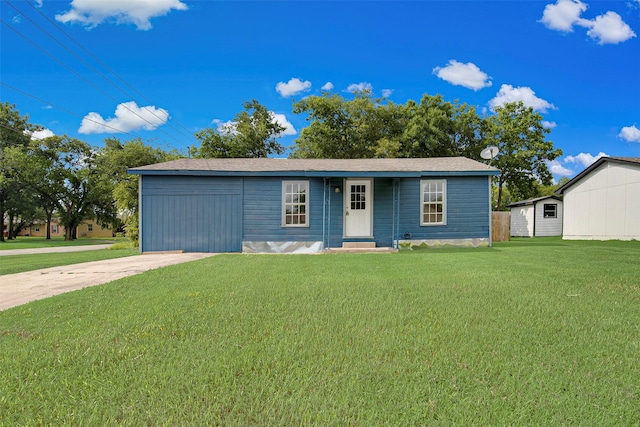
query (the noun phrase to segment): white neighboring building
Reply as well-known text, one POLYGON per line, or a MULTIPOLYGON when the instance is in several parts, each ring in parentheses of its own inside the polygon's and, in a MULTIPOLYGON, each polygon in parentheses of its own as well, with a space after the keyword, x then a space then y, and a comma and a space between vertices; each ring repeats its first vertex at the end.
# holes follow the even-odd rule
POLYGON ((640 158, 602 157, 555 192, 564 195, 564 207, 563 240, 640 240, 640 158))
POLYGON ((525 200, 507 205, 511 208, 510 219, 510 235, 514 237, 557 236, 562 235, 563 219, 563 202, 561 198, 557 196, 545 196, 537 198, 525 200))

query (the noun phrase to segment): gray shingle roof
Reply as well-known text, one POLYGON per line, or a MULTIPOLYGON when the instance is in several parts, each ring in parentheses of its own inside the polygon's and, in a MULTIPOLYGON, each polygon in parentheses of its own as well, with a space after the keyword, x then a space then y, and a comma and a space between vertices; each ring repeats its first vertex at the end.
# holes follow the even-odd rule
POLYGON ((129 173, 140 174, 163 174, 163 172, 174 174, 185 174, 190 172, 207 175, 232 173, 236 174, 245 173, 259 174, 264 173, 272 174, 279 172, 290 174, 297 172, 320 176, 324 173, 336 173, 340 172, 351 173, 413 173, 436 172, 472 172, 485 175, 497 175, 499 171, 480 162, 463 157, 440 157, 436 158, 367 159, 281 159, 277 158, 221 159, 182 159, 130 169, 129 173))

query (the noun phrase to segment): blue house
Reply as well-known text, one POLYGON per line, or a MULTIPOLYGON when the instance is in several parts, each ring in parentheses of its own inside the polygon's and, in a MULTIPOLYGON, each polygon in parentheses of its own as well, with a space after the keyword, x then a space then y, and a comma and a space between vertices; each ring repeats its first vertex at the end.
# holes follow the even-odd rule
POLYGON ((188 252, 317 252, 333 248, 362 247, 411 248, 417 246, 457 245, 474 247, 491 245, 490 177, 500 174, 497 169, 464 157, 447 158, 338 160, 334 159, 183 159, 130 169, 129 173, 139 175, 140 213, 140 248, 142 252, 182 250, 188 252))

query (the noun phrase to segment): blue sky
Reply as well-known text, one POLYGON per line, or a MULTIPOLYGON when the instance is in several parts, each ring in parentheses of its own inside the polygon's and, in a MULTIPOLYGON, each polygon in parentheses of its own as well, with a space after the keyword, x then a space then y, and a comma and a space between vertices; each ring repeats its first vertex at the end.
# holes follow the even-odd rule
POLYGON ((279 140, 286 146, 292 144, 300 130, 306 126, 305 117, 292 114, 292 102, 328 89, 349 98, 351 89, 365 88, 398 104, 420 99, 425 93, 475 105, 480 113, 490 115, 492 107, 508 101, 521 100, 541 113, 551 132, 548 138, 565 154, 550 165, 556 178, 576 175, 600 155, 640 157, 640 0, 614 1, 545 0, 525 1, 228 1, 154 0, 1 0, 0 100, 15 104, 19 111, 47 129, 38 136, 66 134, 99 146, 106 137, 114 136, 126 140, 137 136, 157 146, 182 150, 197 143, 194 132, 229 122, 242 108, 242 102, 255 99, 270 109, 276 119, 288 128, 279 140))

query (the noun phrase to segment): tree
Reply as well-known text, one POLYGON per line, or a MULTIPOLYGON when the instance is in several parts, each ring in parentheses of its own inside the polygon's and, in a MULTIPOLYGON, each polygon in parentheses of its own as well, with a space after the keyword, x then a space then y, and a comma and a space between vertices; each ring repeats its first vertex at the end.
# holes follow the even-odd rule
POLYGON ((401 137, 405 124, 406 115, 404 109, 390 102, 384 103, 384 99, 373 98, 369 91, 354 92, 354 100, 346 100, 338 94, 324 93, 320 96, 311 96, 293 104, 293 113, 298 114, 307 114, 308 127, 304 128, 297 139, 291 157, 298 158, 337 158, 346 159, 353 158, 398 157, 401 145, 401 137))
MULTIPOLYGON (((13 209, 14 214, 9 217, 9 238, 11 238, 11 223, 15 217, 16 207, 27 202, 19 199, 26 196, 30 197, 28 193, 23 192, 23 186, 16 173, 20 170, 21 166, 12 162, 10 163, 8 159, 12 152, 24 150, 29 145, 32 133, 42 128, 29 123, 29 117, 20 115, 15 106, 6 102, 0 104, 0 215, 3 225, 5 222, 6 214, 8 209, 13 209)), ((0 241, 4 241, 4 233, 0 231, 0 241)))
POLYGON ((200 142, 200 147, 190 147, 189 153, 192 158, 260 158, 267 157, 272 154, 284 154, 285 148, 276 140, 286 128, 276 121, 274 114, 256 100, 243 103, 244 110, 236 115, 234 121, 216 129, 209 128, 199 131, 195 135, 200 142))
POLYGON ((481 120, 474 108, 464 104, 446 102, 441 95, 432 96, 424 94, 419 104, 409 100, 406 105, 409 120, 404 130, 402 140, 403 144, 402 157, 429 157, 464 156, 478 160, 482 145, 481 120))
POLYGON ((513 199, 526 199, 537 196, 537 185, 551 185, 552 175, 546 163, 562 155, 562 149, 554 149, 553 142, 548 141, 544 138, 551 131, 542 125, 542 116, 520 101, 516 103, 508 103, 495 109, 495 114, 488 117, 484 120, 484 140, 487 145, 496 145, 500 150, 498 156, 492 160, 492 165, 501 171, 501 175, 497 179, 498 194, 497 199, 497 209, 503 209, 502 190, 507 187, 513 199))
POLYGON ((104 147, 98 151, 95 162, 103 191, 112 197, 118 214, 123 220, 127 237, 136 244, 138 240, 138 177, 127 173, 128 168, 139 167, 175 159, 181 157, 176 151, 168 152, 145 144, 142 140, 138 138, 123 142, 116 138, 107 138, 104 142, 104 147))

